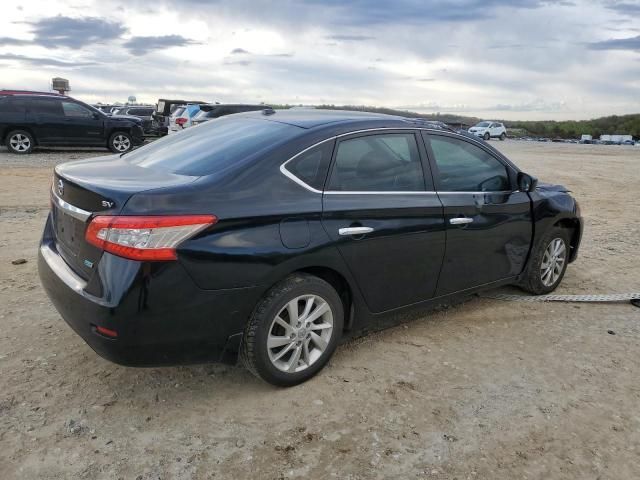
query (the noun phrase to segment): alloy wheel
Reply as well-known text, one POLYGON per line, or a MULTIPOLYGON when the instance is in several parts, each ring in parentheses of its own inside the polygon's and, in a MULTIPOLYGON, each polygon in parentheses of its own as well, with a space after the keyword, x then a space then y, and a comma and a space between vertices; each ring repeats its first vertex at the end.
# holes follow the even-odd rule
POLYGON ((20 133, 17 133, 10 138, 9 142, 12 149, 19 152, 23 152, 28 150, 31 146, 31 141, 28 136, 20 133))
POLYGON ((307 369, 319 359, 327 348, 333 333, 333 313, 328 302, 318 295, 304 295, 295 298, 287 303, 274 318, 269 329, 267 340, 267 348, 270 361, 278 370, 289 373, 295 373, 307 369))
POLYGON ((540 270, 542 283, 546 286, 549 287, 555 284, 562 273, 566 258, 566 246, 564 240, 560 238, 555 238, 550 242, 545 251, 543 257, 540 270))
POLYGON ((113 140, 113 145, 115 149, 121 152, 124 152, 130 149, 131 144, 130 140, 127 136, 123 135, 116 135, 113 140))

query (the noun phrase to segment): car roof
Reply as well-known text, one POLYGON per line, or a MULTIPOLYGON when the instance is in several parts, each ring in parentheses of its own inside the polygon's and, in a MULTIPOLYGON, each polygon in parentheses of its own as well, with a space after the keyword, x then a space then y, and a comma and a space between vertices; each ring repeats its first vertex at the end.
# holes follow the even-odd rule
POLYGON ((263 109, 267 109, 272 108, 271 106, 262 104, 239 103, 209 103, 207 104, 202 104, 199 106, 204 107, 232 107, 243 106, 260 107, 263 109))
POLYGON ((264 110, 238 114, 247 117, 259 118, 265 120, 288 124, 302 128, 307 129, 324 126, 332 124, 347 124, 368 122, 385 123, 407 121, 402 117, 366 112, 343 110, 327 110, 321 109, 297 110, 274 110, 269 107, 265 106, 264 110))
POLYGON ((47 96, 59 98, 70 98, 67 96, 56 93, 50 92, 44 92, 21 90, 0 90, 0 96, 47 96))

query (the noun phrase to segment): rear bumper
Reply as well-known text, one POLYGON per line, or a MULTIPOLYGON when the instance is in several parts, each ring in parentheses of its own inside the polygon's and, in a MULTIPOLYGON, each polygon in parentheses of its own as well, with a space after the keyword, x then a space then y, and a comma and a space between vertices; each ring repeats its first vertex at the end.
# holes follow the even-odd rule
POLYGON ((58 312, 74 331, 99 355, 115 363, 131 366, 150 366, 219 361, 235 358, 244 326, 256 298, 254 289, 202 290, 196 286, 178 261, 152 264, 131 261, 104 253, 94 277, 86 281, 78 276, 57 253, 54 242, 44 238, 39 250, 38 269, 42 285, 58 312), (110 338, 99 333, 96 328, 101 326, 117 333, 117 338, 110 338), (103 291, 99 296, 92 295, 89 291, 103 291))

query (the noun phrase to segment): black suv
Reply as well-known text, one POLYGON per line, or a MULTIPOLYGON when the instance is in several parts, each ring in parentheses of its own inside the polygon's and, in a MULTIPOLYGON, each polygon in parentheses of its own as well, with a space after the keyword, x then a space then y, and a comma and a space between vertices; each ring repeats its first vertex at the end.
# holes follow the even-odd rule
POLYGON ((123 153, 131 150, 134 146, 142 144, 144 140, 141 120, 130 117, 107 116, 99 110, 75 99, 57 94, 0 90, 0 142, 4 143, 10 152, 20 154, 31 153, 35 146, 105 146, 115 153, 123 153))

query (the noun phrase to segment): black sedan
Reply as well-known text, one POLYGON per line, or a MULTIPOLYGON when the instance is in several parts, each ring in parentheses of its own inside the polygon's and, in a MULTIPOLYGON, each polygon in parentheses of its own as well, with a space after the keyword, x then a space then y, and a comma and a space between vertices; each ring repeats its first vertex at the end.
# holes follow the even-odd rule
POLYGON ((578 206, 565 187, 539 184, 484 141, 418 120, 354 112, 266 110, 226 117, 160 140, 123 155, 74 162, 56 166, 51 194, 52 204, 39 251, 39 273, 46 291, 63 318, 99 355, 125 365, 152 365, 236 359, 238 354, 249 369, 266 381, 279 385, 294 385, 312 377, 326 364, 341 339, 384 326, 404 309, 440 305, 481 290, 512 283, 538 295, 556 289, 569 263, 576 259, 583 226, 578 206))

